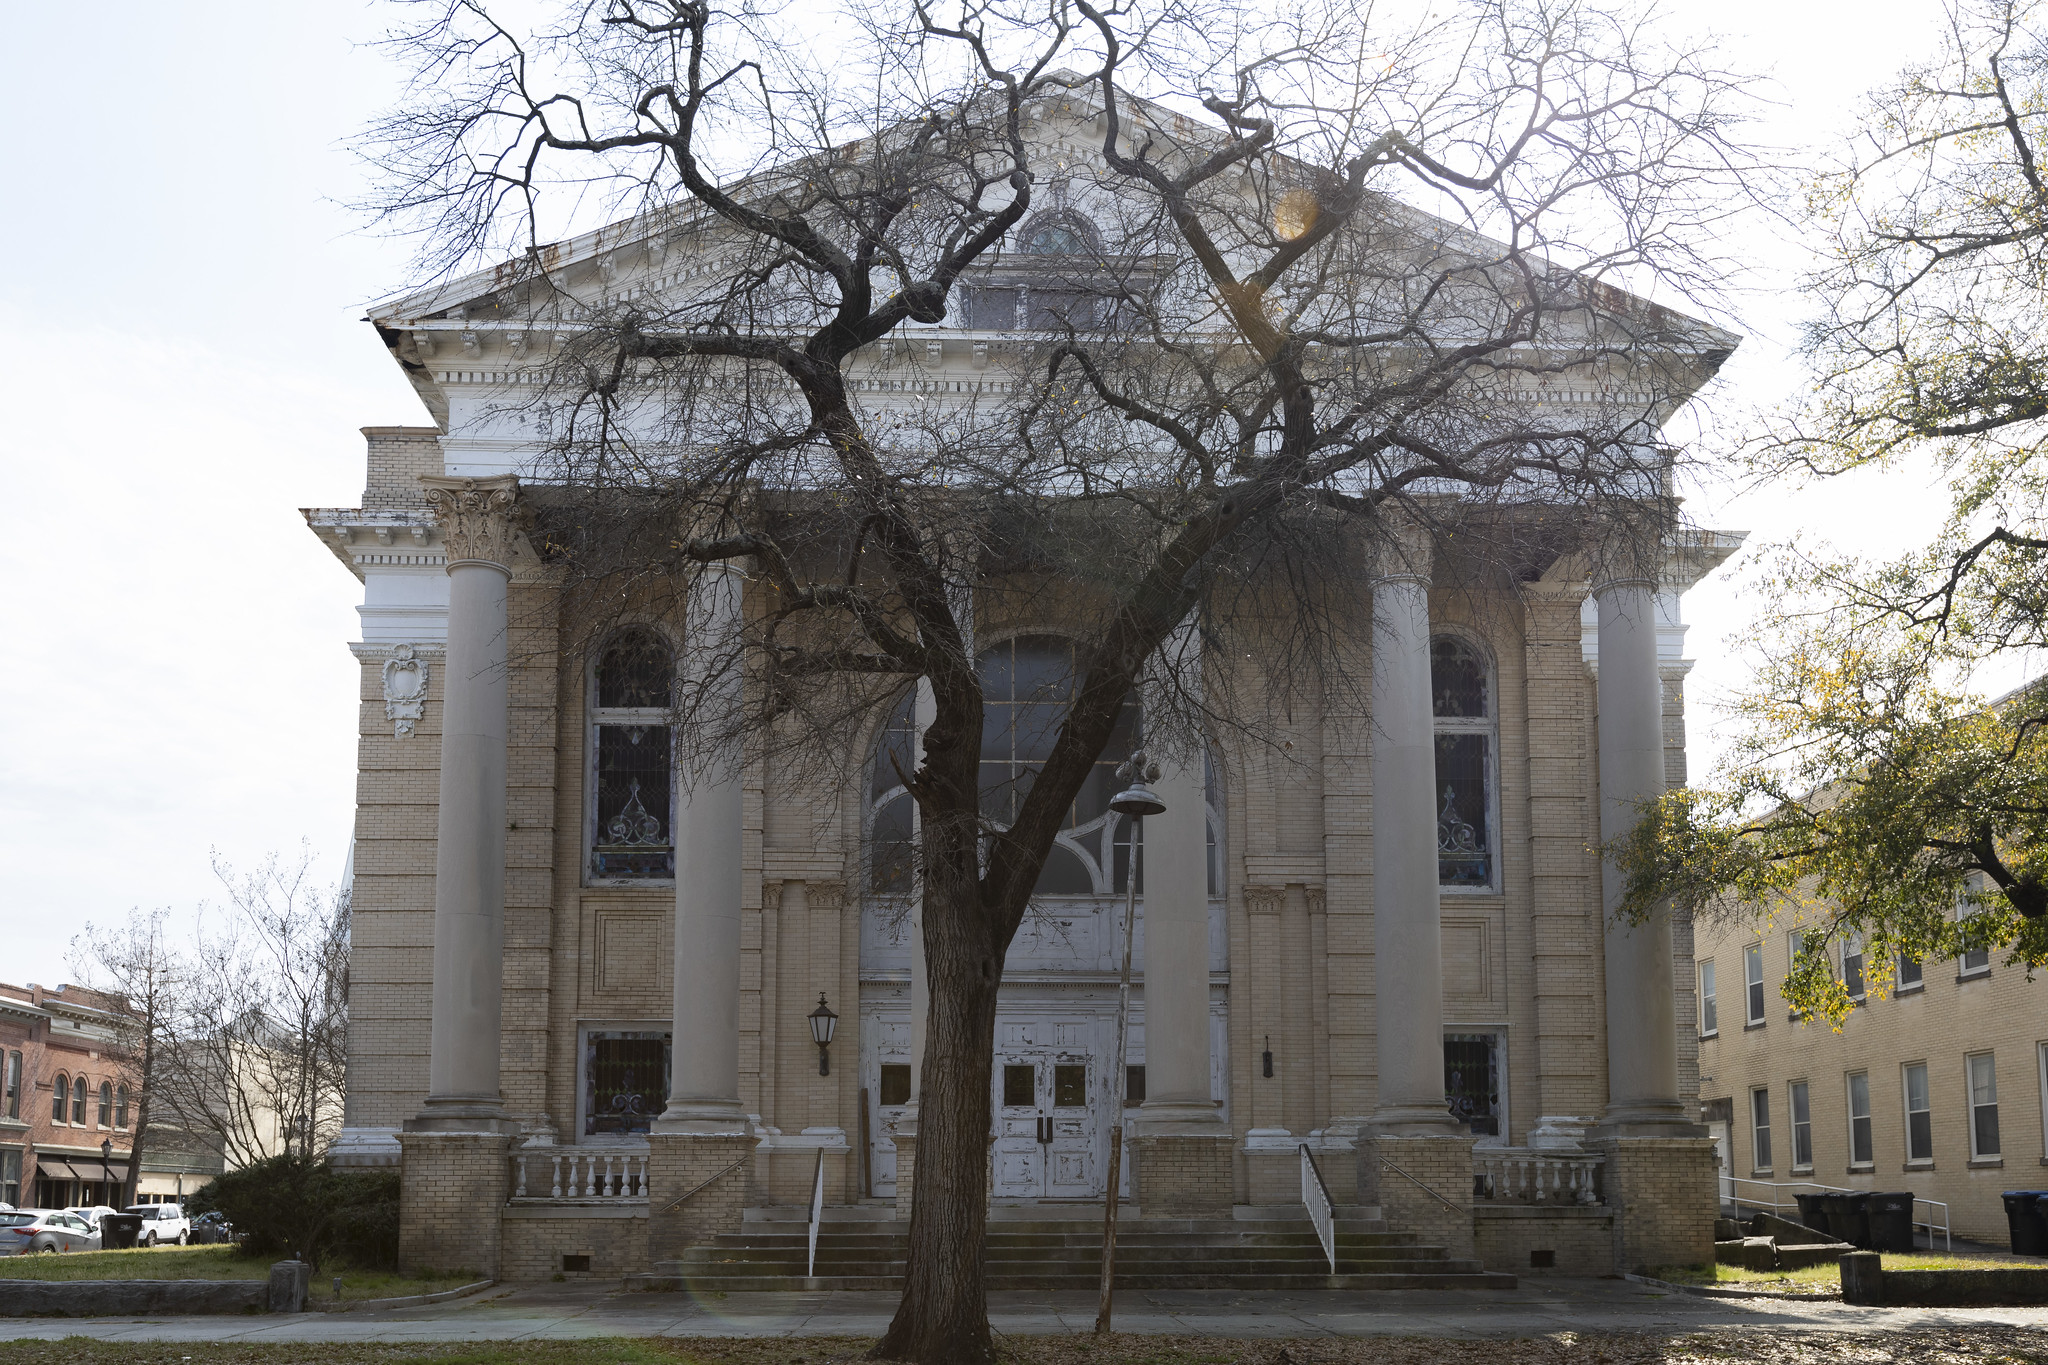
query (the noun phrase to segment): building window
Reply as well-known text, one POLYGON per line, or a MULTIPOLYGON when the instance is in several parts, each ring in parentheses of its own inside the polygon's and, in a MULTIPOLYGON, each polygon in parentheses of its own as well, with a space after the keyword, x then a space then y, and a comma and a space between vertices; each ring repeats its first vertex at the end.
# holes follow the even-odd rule
POLYGON ((22 1203, 20 1190, 23 1154, 20 1149, 0 1149, 0 1202, 17 1208, 22 1203))
POLYGON ((590 721, 591 847, 589 874, 600 882, 640 882, 673 880, 675 866, 672 824, 674 779, 671 715, 675 666, 673 653, 660 635, 648 627, 634 627, 612 638, 593 670, 590 721))
POLYGON ((72 1089, 72 1123, 77 1126, 86 1125, 87 1095, 87 1081, 83 1076, 73 1078, 72 1089))
POLYGON ((1501 1036, 1496 1033, 1471 1033, 1447 1032, 1444 1037, 1445 1091, 1452 1118, 1475 1136, 1496 1137, 1503 1135, 1504 1108, 1501 1091, 1501 1036))
POLYGON ((1710 958, 1698 963, 1701 1016, 1701 1033, 1703 1037, 1716 1035, 1718 1031, 1718 1019, 1716 989, 1716 962, 1710 958))
POLYGON ((2037 1071, 2043 1121, 2043 1161, 2048 1163, 2048 1042, 2037 1044, 2037 1071))
POLYGON ((1475 646, 1456 636, 1438 636, 1431 641, 1431 674, 1435 737, 1435 763, 1440 885, 1490 890, 1494 882, 1492 795, 1495 716, 1488 664, 1475 646))
POLYGON ((1925 982, 1921 959, 1901 953, 1898 957, 1898 991, 1919 990, 1925 982))
POLYGON ((129 1127, 129 1091, 127 1085, 121 1085, 116 1092, 115 1115, 115 1127, 125 1130, 129 1127))
POLYGON ((1795 1172, 1811 1170, 1813 1162, 1809 1083, 1799 1080, 1789 1085, 1789 1103, 1792 1146, 1792 1168, 1795 1172))
POLYGON ((1752 1025, 1764 1023, 1765 1001, 1762 956, 1762 944, 1748 945, 1744 950, 1744 966, 1746 993, 1746 1023, 1752 1025))
POLYGON ((21 1051, 13 1051, 7 1054, 5 1073, 5 1090, 4 1095, 6 1116, 15 1119, 20 1118, 20 1105, 23 1059, 21 1051))
POLYGON ((886 717, 876 743, 870 771, 868 861, 868 882, 872 895, 909 895, 914 889, 917 842, 916 811, 905 782, 917 765, 918 741, 914 710, 915 689, 903 696, 886 717))
POLYGON ((1990 1052, 1969 1056, 1966 1060, 1969 1091, 1971 1150, 1972 1159, 1996 1158, 2001 1155, 1994 1056, 1990 1052))
POLYGON ((1975 897, 1979 889, 1979 880, 1973 877, 1956 898, 1955 918, 1959 926, 1963 926, 1964 951, 1959 959, 1959 976, 1972 976, 1988 972, 1990 968, 1990 953, 1987 946, 1979 946, 1967 927, 1979 909, 1975 897))
POLYGON ((1925 1063, 1910 1063, 1903 1068, 1907 1148, 1907 1162, 1932 1162, 1933 1154, 1928 1068, 1925 1063))
POLYGON ((1842 951, 1842 980, 1847 994, 1853 1000, 1862 1000, 1866 993, 1864 974, 1864 940, 1861 932, 1851 931, 1843 938, 1842 951))
POLYGON ((1125 1107, 1137 1107, 1144 1105, 1146 1094, 1146 1073, 1144 1064, 1128 1064, 1126 1068, 1125 1107))
POLYGON ((111 1083, 103 1081, 99 1088, 97 1114, 97 1125, 102 1128, 113 1127, 113 1090, 111 1083))
POLYGON ((892 1107, 907 1105, 910 1100, 911 1078, 911 1067, 906 1063, 884 1063, 879 1068, 879 1105, 892 1107))
POLYGON ((646 1133, 666 1106, 670 1085, 671 1035, 668 1031, 591 1030, 584 1033, 583 1136, 617 1136, 646 1133))
POLYGON ((1872 1129, 1868 1077, 1866 1072, 1854 1072, 1847 1076, 1850 1164, 1858 1167, 1873 1164, 1872 1129))
POLYGON ((1758 1088, 1751 1091, 1753 1149, 1753 1168, 1758 1171, 1767 1171, 1771 1169, 1772 1161, 1768 1088, 1758 1088))
POLYGON ((62 1124, 66 1122, 69 1091, 69 1080, 63 1073, 58 1073, 53 1084, 52 1119, 53 1123, 62 1124))

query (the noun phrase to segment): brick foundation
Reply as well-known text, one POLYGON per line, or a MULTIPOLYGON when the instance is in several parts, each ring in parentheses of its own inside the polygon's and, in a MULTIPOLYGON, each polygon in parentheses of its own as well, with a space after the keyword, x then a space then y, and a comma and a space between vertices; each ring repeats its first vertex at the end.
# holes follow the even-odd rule
POLYGON ((1130 1192, 1143 1218, 1229 1216, 1236 1195, 1233 1167, 1234 1139, 1227 1131, 1216 1135, 1157 1134, 1133 1136, 1125 1150, 1132 1167, 1130 1192))
POLYGON ((515 1138, 505 1134, 443 1133, 400 1133, 401 1173, 399 1256, 402 1269, 446 1272, 467 1271, 488 1279, 500 1277, 501 1232, 499 1215, 510 1193, 509 1151, 515 1138))
POLYGON ((545 1281, 560 1273, 567 1278, 621 1279, 625 1274, 647 1270, 648 1206, 602 1210, 554 1205, 511 1205, 504 1211, 500 1279, 513 1282, 545 1281), (588 1271, 571 1270, 564 1262, 565 1257, 588 1257, 588 1271))
POLYGON ((1605 1203, 1614 1214, 1614 1266, 1617 1271, 1640 1273, 1658 1267, 1713 1264, 1713 1222, 1718 1213, 1717 1163, 1714 1142, 1703 1138, 1614 1137, 1589 1141, 1586 1148, 1606 1154, 1603 1176, 1605 1203))
POLYGON ((1474 1211, 1475 1250, 1485 1269, 1523 1276, 1561 1275, 1602 1276, 1614 1274, 1614 1211, 1603 1207, 1479 1206, 1474 1211))
POLYGON ((1451 1258, 1468 1259, 1475 1255, 1472 1207, 1474 1137, 1447 1135, 1443 1136, 1361 1136, 1358 1141, 1357 1183, 1359 1201, 1379 1204, 1389 1229, 1418 1234, 1426 1244, 1443 1246, 1451 1258))
POLYGON ((899 1131, 893 1135, 896 1159, 895 1197, 897 1221, 907 1224, 910 1219, 913 1203, 917 1142, 915 1131, 899 1131))
POLYGON ((650 1152, 648 1160, 649 1214, 646 1237, 648 1263, 677 1258, 687 1248, 706 1244, 717 1234, 739 1231, 753 1184, 751 1156, 758 1144, 753 1136, 655 1133, 649 1135, 650 1152), (688 1199, 675 1209, 669 1207, 688 1193, 688 1199))

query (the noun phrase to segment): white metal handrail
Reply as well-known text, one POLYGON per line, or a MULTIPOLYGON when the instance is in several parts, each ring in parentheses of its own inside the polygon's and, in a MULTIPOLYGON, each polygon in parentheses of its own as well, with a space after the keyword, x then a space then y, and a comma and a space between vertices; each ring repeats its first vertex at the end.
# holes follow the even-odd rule
POLYGON ((815 1259, 824 1199, 824 1151, 821 1147, 817 1153, 808 1223, 808 1250, 806 1278, 815 1276, 815 1259))
MULTIPOLYGON (((1739 1197, 1735 1186, 1747 1186, 1769 1192, 1769 1208, 1775 1216, 1788 1204, 1796 1211, 1798 1201, 1788 1195, 1781 1198, 1779 1192, 1799 1189, 1829 1193, 1869 1193, 1873 1191, 1827 1185, 1813 1180, 1774 1182, 1735 1177, 1722 1172, 1720 1179, 1722 1201, 1732 1206, 1745 1203, 1757 1207, 1763 1207, 1764 1199, 1739 1197)), ((1921 1198, 1915 1194, 1913 1228, 1926 1228, 1930 1248, 1937 1230, 1942 1235, 1945 1250, 1952 1250, 1952 1235, 1950 1223, 1950 1207, 1946 1202, 1921 1198), (1928 1218, 1918 1217, 1920 1205, 1928 1205, 1928 1218)))
POLYGON ((1302 1197, 1327 1258, 1333 1275, 1337 1273, 1337 1256, 1334 1229, 1334 1208, 1310 1147, 1302 1143, 1298 1148, 1300 1158, 1302 1197))
POLYGON ((514 1199, 534 1199, 643 1201, 647 1200, 647 1151, 587 1151, 539 1148, 523 1150, 513 1153, 514 1199), (546 1193, 541 1192, 541 1180, 547 1181, 546 1193))

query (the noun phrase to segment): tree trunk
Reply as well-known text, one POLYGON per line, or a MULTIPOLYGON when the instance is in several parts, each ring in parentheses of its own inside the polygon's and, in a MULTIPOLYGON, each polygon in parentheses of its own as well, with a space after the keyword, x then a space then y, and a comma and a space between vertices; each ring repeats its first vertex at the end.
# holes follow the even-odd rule
POLYGON ((918 1362, 922 1365, 975 1365, 996 1360, 986 1315, 985 1260, 993 1025, 1002 972, 1002 954, 992 946, 974 879, 956 875, 943 904, 937 886, 928 883, 924 927, 928 990, 928 1015, 918 1111, 919 1127, 905 1292, 890 1326, 872 1358, 918 1362))

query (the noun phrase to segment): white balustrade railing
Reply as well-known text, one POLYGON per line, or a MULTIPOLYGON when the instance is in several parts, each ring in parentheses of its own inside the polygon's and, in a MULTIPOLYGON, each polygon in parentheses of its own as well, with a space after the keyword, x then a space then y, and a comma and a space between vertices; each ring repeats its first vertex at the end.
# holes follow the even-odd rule
POLYGON ((644 1201, 648 1198, 647 1173, 648 1156, 646 1148, 593 1149, 537 1147, 513 1152, 513 1199, 644 1201))
POLYGON ((1599 1205, 1602 1201, 1599 1176, 1605 1157, 1598 1154, 1550 1152, 1519 1148, 1479 1148, 1474 1153, 1477 1194, 1481 1200, 1494 1203, 1525 1205, 1599 1205))

